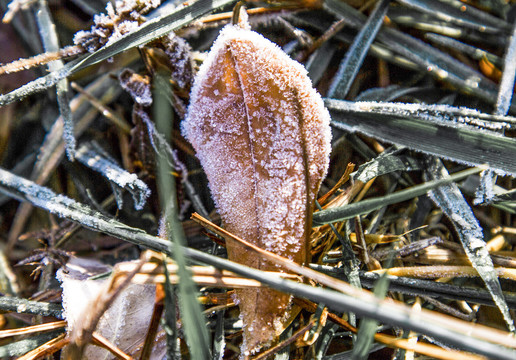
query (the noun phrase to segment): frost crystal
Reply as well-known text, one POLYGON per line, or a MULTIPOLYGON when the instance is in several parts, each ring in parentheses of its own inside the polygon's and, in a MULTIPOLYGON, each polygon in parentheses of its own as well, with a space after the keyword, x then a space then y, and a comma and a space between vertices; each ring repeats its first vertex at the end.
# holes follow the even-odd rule
POLYGON ((150 82, 150 78, 148 76, 144 76, 140 75, 129 69, 125 69, 120 73, 119 78, 120 83, 123 89, 129 93, 132 98, 137 104, 147 107, 152 104, 152 94, 150 82))
POLYGON ((170 66, 172 71, 172 77, 182 89, 189 89, 193 80, 193 70, 191 53, 191 49, 188 43, 182 38, 177 36, 173 33, 161 38, 161 46, 163 47, 164 51, 168 57, 170 66))
MULTIPOLYGON (((208 177, 211 191, 217 208, 228 230, 262 248, 304 264, 308 258, 307 247, 313 202, 328 167, 331 135, 329 124, 330 118, 318 93, 314 90, 303 66, 292 60, 276 45, 254 32, 237 26, 228 25, 223 29, 198 73, 193 86, 190 105, 183 126, 183 133, 193 145, 208 177)), ((290 302, 289 296, 269 290, 250 289, 237 291, 243 317, 246 342, 245 350, 255 351, 261 344, 267 344, 279 330, 278 321, 283 324, 290 302)), ((257 268, 278 271, 276 267, 236 245, 228 244, 229 258, 257 268)))
POLYGON ((473 127, 487 131, 492 130, 491 134, 502 136, 497 131, 510 128, 516 124, 516 118, 509 116, 485 114, 474 109, 463 107, 456 107, 448 105, 433 105, 404 103, 365 101, 353 102, 328 99, 327 104, 330 108, 334 108, 349 111, 365 113, 373 113, 389 115, 399 115, 405 117, 413 116, 435 124, 454 127, 469 128, 473 127))

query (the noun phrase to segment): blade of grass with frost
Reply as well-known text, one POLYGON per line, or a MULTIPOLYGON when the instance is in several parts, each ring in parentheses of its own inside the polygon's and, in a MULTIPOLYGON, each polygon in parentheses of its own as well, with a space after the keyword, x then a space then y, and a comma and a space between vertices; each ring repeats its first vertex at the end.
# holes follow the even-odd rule
POLYGON ((499 67, 503 66, 503 62, 501 58, 495 55, 484 50, 470 45, 447 36, 445 36, 433 33, 426 33, 425 38, 430 41, 435 43, 440 46, 446 47, 455 51, 459 51, 471 57, 476 60, 480 60, 485 57, 490 62, 499 67))
MULTIPOLYGON (((504 58, 504 67, 501 80, 495 107, 495 115, 505 115, 508 113, 513 95, 516 72, 516 24, 513 28, 513 32, 504 58)), ((476 192, 473 202, 474 205, 490 202, 494 196, 493 187, 496 182, 496 175, 492 170, 482 172, 480 179, 480 185, 476 192)))
MULTIPOLYGON (((63 134, 67 156, 72 161, 74 158, 76 143, 73 131, 73 118, 69 100, 69 86, 68 81, 66 78, 57 82, 56 88, 57 92, 57 99, 60 113, 64 121, 63 134)), ((38 0, 36 7, 36 18, 39 28, 45 52, 56 52, 60 49, 58 37, 55 28, 46 0, 38 0)), ((58 71, 62 68, 64 64, 62 60, 54 60, 47 65, 50 72, 58 71)))
POLYGON ((401 27, 406 28, 418 29, 426 33, 431 32, 436 33, 453 38, 461 39, 463 41, 479 44, 487 44, 490 48, 505 47, 508 39, 506 38, 507 31, 489 32, 479 32, 463 26, 443 21, 433 16, 410 8, 398 6, 392 9, 389 13, 389 17, 393 23, 401 27))
MULTIPOLYGON (((483 235, 482 229, 479 225, 471 209, 462 195, 456 184, 452 183, 433 190, 429 193, 430 198, 436 203, 452 222, 458 234, 466 255, 485 283, 492 296, 494 301, 501 312, 508 327, 511 332, 515 332, 516 330, 506 302, 491 259, 487 250, 483 235)), ((425 173, 425 177, 431 180, 436 180, 450 177, 442 163, 439 159, 434 158, 429 161, 429 168, 425 173)))
POLYGON ((315 86, 326 72, 332 58, 337 49, 331 42, 326 42, 320 47, 310 56, 305 65, 312 83, 315 86))
POLYGON ((442 104, 426 104, 391 102, 359 101, 352 102, 332 99, 326 99, 326 105, 331 108, 353 111, 359 113, 369 113, 388 115, 400 115, 407 116, 445 125, 472 125, 482 129, 498 131, 513 127, 516 127, 516 117, 508 116, 505 114, 487 114, 474 109, 463 107, 458 107, 442 104))
POLYGON ((412 87, 408 88, 397 85, 392 85, 382 88, 374 88, 368 89, 360 93, 354 100, 355 102, 368 101, 389 102, 395 100, 395 99, 419 90, 420 88, 416 87, 412 87))
MULTIPOLYGON (((419 65, 421 70, 429 73, 441 81, 447 82, 457 87, 465 92, 473 94, 491 103, 496 102, 496 85, 490 80, 478 72, 451 57, 435 48, 411 36, 391 28, 384 27, 377 33, 377 40, 388 46, 389 49, 401 55, 419 65)), ((357 29, 361 29, 363 24, 366 20, 365 16, 350 6, 339 0, 326 0, 323 5, 324 8, 338 17, 344 19, 351 26, 357 29)))
POLYGON ((93 144, 89 142, 84 144, 77 150, 76 155, 77 160, 85 165, 101 174, 112 184, 118 208, 121 210, 123 203, 121 188, 130 192, 134 200, 134 207, 137 211, 142 209, 148 196, 150 195, 150 190, 146 184, 138 178, 136 174, 132 174, 123 169, 112 159, 105 156, 98 151, 99 144, 93 144))
POLYGON ((503 31, 507 31, 510 27, 508 23, 499 18, 492 16, 486 12, 478 10, 472 6, 469 6, 463 2, 455 0, 438 1, 434 0, 398 0, 398 2, 409 7, 416 9, 446 22, 452 23, 484 33, 498 33, 503 31))
MULTIPOLYGON (((210 339, 201 306, 197 299, 199 294, 195 283, 188 268, 183 249, 186 245, 186 238, 181 224, 178 219, 177 200, 175 181, 171 168, 163 156, 158 156, 158 167, 157 180, 160 197, 160 201, 162 208, 166 209, 163 216, 166 223, 166 233, 170 240, 169 248, 178 267, 178 275, 180 279, 178 286, 179 294, 179 302, 186 340, 192 359, 197 360, 209 359, 211 357, 210 350, 210 339)), ((153 113, 157 126, 158 131, 163 134, 172 134, 172 122, 174 115, 165 91, 157 89, 158 85, 166 84, 165 75, 158 72, 155 76, 153 96, 153 113)))
POLYGON ((474 205, 485 204, 490 204, 495 195, 494 190, 494 184, 495 186, 497 176, 495 172, 489 169, 488 169, 481 172, 480 177, 480 182, 475 192, 473 201, 472 201, 474 205))
POLYGON ((452 175, 448 178, 429 181, 422 184, 381 197, 367 199, 356 203, 349 204, 344 206, 325 210, 314 213, 313 218, 313 226, 315 227, 334 222, 342 221, 377 210, 383 207, 411 199, 422 195, 433 189, 459 180, 473 174, 478 173, 485 169, 479 168, 472 168, 452 175))
POLYGON ((373 11, 365 24, 356 37, 341 63, 328 92, 328 97, 341 99, 345 98, 357 74, 370 47, 378 32, 389 7, 391 0, 379 0, 373 11))
MULTIPOLYGON (((492 202, 492 206, 496 206, 502 204, 512 207, 514 206, 516 198, 516 189, 507 190, 504 188, 495 184, 493 187, 494 195, 492 202)), ((471 176, 459 186, 462 192, 468 195, 474 195, 475 191, 479 186, 480 180, 478 176, 471 176)))
MULTIPOLYGON (((396 54, 385 46, 377 42, 370 45, 369 53, 371 55, 400 66, 404 68, 416 71, 421 70, 421 66, 400 55, 396 54)), ((306 26, 317 29, 322 32, 326 31, 331 24, 325 24, 321 22, 320 16, 316 16, 311 13, 295 13, 297 14, 288 16, 289 21, 291 21, 301 26, 306 26)), ((346 44, 351 44, 354 38, 350 34, 341 32, 332 37, 346 44)))
MULTIPOLYGON (((61 159, 63 151, 58 149, 63 146, 63 121, 62 117, 58 117, 52 126, 51 130, 47 133, 43 142, 39 150, 38 157, 31 175, 31 180, 41 181, 35 179, 46 178, 49 172, 52 173, 57 165, 55 158, 61 159)), ((103 103, 108 103, 114 100, 120 94, 121 90, 117 82, 112 78, 109 73, 98 78, 89 84, 84 90, 96 98, 103 103)), ((70 105, 75 116, 79 120, 75 127, 75 137, 80 136, 85 129, 89 126, 98 113, 87 100, 85 96, 79 94, 71 100, 70 105)))
POLYGON ((420 164, 413 158, 409 156, 401 154, 400 150, 394 152, 385 154, 385 152, 374 159, 366 163, 359 166, 358 170, 351 175, 354 181, 359 181, 366 183, 370 180, 376 177, 398 171, 413 171, 420 170, 420 164))
MULTIPOLYGON (((512 138, 506 137, 494 131, 479 129, 475 126, 461 123, 461 116, 455 117, 453 122, 445 119, 449 117, 446 113, 433 115, 429 113, 418 114, 408 110, 413 104, 402 104, 392 105, 392 109, 385 111, 384 104, 362 103, 355 103, 331 99, 327 99, 325 103, 332 116, 332 126, 351 132, 359 132, 386 142, 406 147, 416 151, 422 152, 455 161, 460 163, 474 165, 487 164, 498 173, 516 174, 516 144, 512 138)), ((504 123, 488 122, 484 120, 486 115, 470 117, 473 124, 479 123, 495 128, 505 128, 504 123)), ((504 117, 508 123, 513 123, 512 118, 504 117)), ((490 120, 497 118, 487 114, 490 120)))
POLYGON ((63 312, 61 305, 57 304, 35 301, 9 296, 0 296, 0 310, 4 311, 8 311, 38 315, 45 316, 50 316, 55 317, 59 319, 63 319, 62 310, 63 312))
POLYGON ((516 26, 515 24, 512 34, 504 59, 504 66, 496 103, 496 107, 495 114, 500 115, 506 115, 509 110, 513 96, 514 87, 516 71, 516 26))
MULTIPOLYGON (((516 348, 516 341, 510 337, 501 337, 485 331, 475 337, 471 334, 465 336, 463 327, 472 330, 463 323, 448 317, 444 320, 423 312, 417 320, 412 317, 410 308, 400 304, 372 299, 370 294, 356 289, 352 289, 345 283, 340 282, 331 286, 340 288, 340 292, 311 286, 280 278, 275 275, 255 269, 190 248, 183 248, 184 256, 194 261, 230 271, 242 276, 259 281, 272 288, 320 303, 327 304, 330 309, 343 312, 350 311, 362 316, 374 318, 384 323, 409 329, 431 336, 453 346, 484 355, 491 359, 513 360, 516 356, 516 351, 492 343, 495 342, 516 348)), ((170 245, 169 241, 148 234, 143 230, 125 225, 63 195, 58 195, 48 189, 0 168, 0 191, 21 201, 29 201, 34 205, 59 216, 81 224, 89 229, 107 234, 146 248, 171 255, 170 245)), ((316 272, 308 272, 308 268, 298 268, 298 272, 307 274, 311 277, 330 285, 338 280, 329 277, 321 278, 323 274, 316 272)))
MULTIPOLYGON (((495 115, 506 115, 509 111, 513 95, 516 72, 516 25, 514 25, 512 34, 504 59, 504 69, 503 71, 495 107, 495 115)), ((494 196, 493 188, 496 181, 496 174, 491 170, 482 172, 480 179, 480 185, 475 194, 475 197, 473 203, 477 204, 490 202, 494 196)))
POLYGON ((206 14, 223 6, 234 3, 238 0, 199 0, 189 5, 177 8, 171 13, 169 13, 142 24, 139 28, 117 39, 95 52, 75 60, 68 63, 62 68, 47 75, 39 78, 9 93, 0 96, 0 107, 21 99, 25 97, 53 86, 59 81, 82 69, 112 57, 119 53, 138 46, 143 45, 170 32, 178 29, 192 22, 198 18, 206 14))
POLYGON ((54 331, 49 333, 44 333, 36 335, 31 335, 29 339, 22 340, 6 344, 7 345, 0 346, 0 358, 6 359, 20 356, 38 347, 55 338, 64 332, 64 328, 63 330, 54 331))

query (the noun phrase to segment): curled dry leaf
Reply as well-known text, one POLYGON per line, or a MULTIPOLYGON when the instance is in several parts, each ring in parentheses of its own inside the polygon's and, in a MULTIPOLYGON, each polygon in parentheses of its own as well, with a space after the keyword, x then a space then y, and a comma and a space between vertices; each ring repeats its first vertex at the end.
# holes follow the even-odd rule
MULTIPOLYGON (((331 135, 328 113, 318 93, 314 90, 303 66, 289 58, 280 48, 257 33, 237 26, 228 25, 221 32, 195 80, 189 108, 183 127, 183 133, 193 145, 208 177, 210 188, 218 211, 227 230, 263 248, 302 264, 308 261, 308 239, 311 227, 311 217, 314 200, 328 167, 331 135)), ((236 294, 244 324, 244 353, 251 353, 272 342, 283 331, 292 312, 290 296, 270 289, 237 290, 236 294)), ((263 270, 278 270, 275 266, 238 244, 227 243, 229 259, 263 270)))
MULTIPOLYGON (((138 353, 144 340, 153 313, 155 293, 155 285, 143 284, 129 284, 118 296, 100 319, 95 331, 116 346, 129 354, 138 353)), ((65 317, 69 334, 77 327, 84 326, 100 298, 105 294, 109 279, 92 280, 88 278, 110 270, 108 266, 94 260, 79 258, 73 258, 67 265, 67 272, 60 270, 57 276, 60 281, 63 290, 62 297, 65 317)), ((82 357, 83 360, 105 360, 115 358, 107 350, 93 345, 88 345, 82 357)), ((164 355, 163 343, 158 343, 154 350, 151 359, 161 359, 164 355)))

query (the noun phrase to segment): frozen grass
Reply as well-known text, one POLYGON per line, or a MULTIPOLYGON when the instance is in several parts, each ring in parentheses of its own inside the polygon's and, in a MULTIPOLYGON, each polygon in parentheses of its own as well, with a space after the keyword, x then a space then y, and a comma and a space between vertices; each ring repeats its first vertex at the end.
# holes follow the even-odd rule
MULTIPOLYGON (((229 275, 211 270, 202 287, 195 284, 190 267, 193 263, 233 272, 231 278, 242 286, 262 284, 293 295, 294 318, 272 348, 275 359, 404 358, 473 358, 476 354, 492 359, 516 359, 516 343, 508 330, 515 330, 510 311, 516 309, 514 227, 515 201, 512 176, 516 173, 514 86, 516 62, 514 28, 507 17, 512 6, 501 0, 467 2, 424 0, 379 1, 356 9, 340 0, 302 1, 298 10, 288 1, 277 1, 278 7, 261 8, 249 1, 250 26, 304 64, 331 115, 333 137, 330 166, 320 192, 310 237, 311 261, 306 267, 243 243, 252 258, 265 258, 291 273, 288 279, 226 260, 225 242, 241 241, 217 226, 220 222, 202 169, 180 129, 189 101, 192 77, 222 26, 231 21, 232 0, 169 1, 155 9, 157 1, 125 1, 107 9, 109 15, 97 16, 107 6, 103 1, 12 2, 11 11, 22 5, 31 9, 8 13, 12 23, 1 26, 0 46, 3 63, 69 47, 77 30, 88 31, 96 14, 94 32, 81 32, 69 58, 47 63, 37 56, 35 69, 0 76, 0 215, 4 235, 0 248, 0 305, 2 322, 0 352, 1 358, 36 358, 44 342, 57 352, 69 341, 62 337, 60 288, 54 274, 72 256, 93 258, 112 265, 139 258, 145 249, 159 253, 144 257, 159 264, 166 256, 177 262, 177 274, 162 270, 170 281, 156 291, 155 320, 162 316, 163 330, 149 331, 144 348, 148 349, 156 336, 167 345, 169 359, 238 359, 243 329, 230 287, 206 286, 206 282, 229 275), (28 322, 51 323, 47 329, 26 327, 28 322), (343 177, 350 162, 355 164, 356 173, 343 177), (410 270, 414 277, 403 277, 403 269, 410 270), (375 289, 378 297, 360 288, 375 289), (166 36, 172 30, 182 39, 166 36), (378 275, 391 267, 392 275, 378 275), (73 93, 82 87, 89 94, 73 93)), ((276 208, 258 226, 278 228, 276 208)), ((222 173, 228 164, 210 158, 222 173)), ((246 203, 238 193, 231 195, 234 204, 246 203)), ((1 10, 7 11, 7 1, 1 0, 1 10)))

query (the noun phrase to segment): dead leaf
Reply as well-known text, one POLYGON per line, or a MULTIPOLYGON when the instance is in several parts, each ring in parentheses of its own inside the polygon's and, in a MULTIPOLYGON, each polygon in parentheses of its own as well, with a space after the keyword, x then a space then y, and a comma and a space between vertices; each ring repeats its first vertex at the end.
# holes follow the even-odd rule
MULTIPOLYGON (((148 284, 128 284, 103 314, 95 329, 97 334, 107 339, 112 344, 129 353, 135 351, 143 342, 152 316, 155 294, 155 286, 148 284)), ((82 258, 73 258, 67 265, 68 272, 58 271, 58 278, 62 284, 63 293, 62 297, 68 329, 69 336, 73 339, 74 328, 86 326, 90 316, 94 316, 95 308, 106 293, 109 279, 90 280, 90 276, 108 271, 110 268, 96 261, 82 258)), ((87 344, 82 360, 104 360, 113 358, 110 352, 104 348, 87 344)), ((152 358, 160 358, 164 355, 161 353, 152 358)))
MULTIPOLYGON (((314 200, 328 167, 331 135, 328 114, 318 93, 314 90, 303 66, 289 58, 280 48, 257 33, 237 26, 228 25, 221 32, 195 80, 189 108, 183 127, 183 133, 193 145, 208 177, 210 188, 218 211, 228 231, 262 248, 302 264, 309 260, 308 239, 311 229, 311 217, 314 200)), ((244 353, 253 353, 272 342, 283 331, 290 314, 291 296, 269 289, 236 290, 236 301, 239 305, 244 324, 244 343, 242 349, 244 353)), ((279 271, 275 265, 258 257, 239 244, 228 242, 227 247, 230 259, 261 270, 279 271)))

